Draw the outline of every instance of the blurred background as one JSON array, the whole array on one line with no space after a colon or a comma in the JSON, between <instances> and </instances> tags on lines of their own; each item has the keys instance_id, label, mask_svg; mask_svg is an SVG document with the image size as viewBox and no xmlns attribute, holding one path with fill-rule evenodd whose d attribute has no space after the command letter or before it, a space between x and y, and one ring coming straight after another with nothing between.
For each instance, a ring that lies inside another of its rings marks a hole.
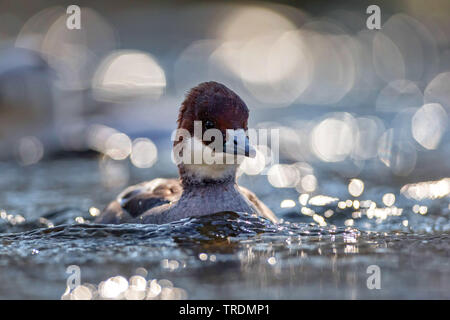
<instances>
[{"instance_id":1,"label":"blurred background","mask_svg":"<svg viewBox=\"0 0 450 320\"><path fill-rule=\"evenodd\" d=\"M446 0L332 1L104 1L0 0L0 241L0 298L61 298L66 282L65 266L72 264L82 265L84 281L99 283L99 292L86 285L75 293L66 292L62 298L122 298L126 288L140 287L148 291L147 298L214 298L449 298L450 162L450 2ZM250 109L249 128L279 129L279 148L261 144L256 158L246 160L239 170L239 183L253 190L280 218L293 223L278 227L260 222L243 223L239 217L232 221L232 229L205 235L200 221L187 222L176 230L169 226L86 226L123 187L154 177L177 177L177 167L172 163L170 135L175 128L178 109L187 91L200 82L219 81L238 93ZM383 270L383 290L366 290L367 264L378 264ZM381 29L369 30L367 8L375 3L381 9ZM81 7L81 28L71 30L66 25L73 13L66 13L70 4ZM177 292L165 278L173 279L187 291ZM117 275L138 275L142 278L113 278ZM235 239L224 244L223 236ZM241 239L233 230L242 230Z\"/></svg>"},{"instance_id":2,"label":"blurred background","mask_svg":"<svg viewBox=\"0 0 450 320\"><path fill-rule=\"evenodd\" d=\"M343 2L307 1L299 3L262 1L258 2L142 1L114 1L78 2L81 12L81 29L70 30L65 24L71 15L66 12L71 2L57 1L0 1L0 160L17 164L13 167L22 175L28 167L37 168L48 160L90 158L99 164L87 170L78 162L70 166L74 174L85 169L98 176L98 188L118 190L125 185L156 175L176 176L176 169L170 159L170 134L175 127L176 114L186 92L200 82L212 80L224 83L238 93L250 108L250 127L280 129L280 164L273 164L270 146L260 146L257 158L246 162L240 171L244 184L248 176L263 175L272 187L292 189L299 193L312 193L321 186L320 174L329 182L334 178L346 181L356 177L389 187L427 180L440 180L450 175L448 121L450 109L450 5L447 1L434 0L426 3L422 1L378 1L381 12L381 30L369 30L366 24L369 1L349 1ZM444 179L437 193L441 198L449 193L449 181ZM335 194L348 189L336 187L329 191ZM431 194L405 194L420 199ZM6 188L10 187L10 179L4 179Z\"/></svg>"}]
</instances>

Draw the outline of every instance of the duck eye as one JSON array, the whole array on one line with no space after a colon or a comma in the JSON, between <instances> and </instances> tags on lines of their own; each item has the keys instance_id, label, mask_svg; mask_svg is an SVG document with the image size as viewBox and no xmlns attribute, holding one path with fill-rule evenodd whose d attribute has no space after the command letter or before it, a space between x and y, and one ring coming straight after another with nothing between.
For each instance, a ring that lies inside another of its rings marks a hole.
<instances>
[{"instance_id":1,"label":"duck eye","mask_svg":"<svg viewBox=\"0 0 450 320\"><path fill-rule=\"evenodd\" d=\"M206 130L211 129L215 127L214 122L210 121L211 120L207 120L205 123L205 128Z\"/></svg>"}]
</instances>

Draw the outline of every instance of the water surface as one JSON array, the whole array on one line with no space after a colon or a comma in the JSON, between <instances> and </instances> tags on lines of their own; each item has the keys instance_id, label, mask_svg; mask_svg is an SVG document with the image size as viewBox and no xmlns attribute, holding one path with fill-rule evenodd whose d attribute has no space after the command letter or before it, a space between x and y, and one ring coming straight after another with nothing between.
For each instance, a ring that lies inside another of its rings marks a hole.
<instances>
[{"instance_id":1,"label":"water surface","mask_svg":"<svg viewBox=\"0 0 450 320\"><path fill-rule=\"evenodd\" d=\"M128 224L116 226L93 224L94 216L120 189L102 187L102 175L97 159L83 158L79 159L43 161L37 165L24 168L12 163L0 163L0 202L3 209L0 214L0 298L68 299L73 298L112 299L306 299L450 298L450 248L449 197L441 195L438 187L433 187L428 197L418 200L404 196L412 185L403 188L367 183L363 193L357 198L348 194L348 180L328 178L317 175L322 187L319 192L301 197L295 190L271 188L265 177L241 177L242 183L255 191L284 221L277 226L264 219L244 213L223 212L206 217L187 219L160 226ZM82 287L70 293L66 292L67 280L66 268L71 265L80 266ZM381 289L367 289L367 267L377 265L381 273ZM129 171L131 182L167 173L163 167L142 172ZM448 179L443 182L424 182L421 187L438 186L448 189ZM283 200L293 200L296 206L280 205ZM383 198L386 193L394 194L394 204L388 196Z\"/></svg>"}]
</instances>

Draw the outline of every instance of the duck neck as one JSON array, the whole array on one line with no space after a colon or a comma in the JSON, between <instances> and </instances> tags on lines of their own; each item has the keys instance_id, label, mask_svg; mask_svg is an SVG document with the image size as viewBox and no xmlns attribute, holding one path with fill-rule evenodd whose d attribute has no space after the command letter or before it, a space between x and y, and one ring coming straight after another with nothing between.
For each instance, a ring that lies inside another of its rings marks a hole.
<instances>
[{"instance_id":1,"label":"duck neck","mask_svg":"<svg viewBox=\"0 0 450 320\"><path fill-rule=\"evenodd\" d=\"M178 167L182 185L184 190L207 187L218 187L236 184L236 173L237 167L233 165L186 165L182 164Z\"/></svg>"},{"instance_id":2,"label":"duck neck","mask_svg":"<svg viewBox=\"0 0 450 320\"><path fill-rule=\"evenodd\" d=\"M192 215L204 215L218 212L229 211L235 211L255 213L255 210L240 192L236 180L236 167L223 168L222 174L211 174L207 175L204 173L211 173L212 168L203 168L193 167L189 165L179 167L181 181L183 188L183 192L173 213L183 216L187 211ZM213 171L217 171L216 167Z\"/></svg>"}]
</instances>

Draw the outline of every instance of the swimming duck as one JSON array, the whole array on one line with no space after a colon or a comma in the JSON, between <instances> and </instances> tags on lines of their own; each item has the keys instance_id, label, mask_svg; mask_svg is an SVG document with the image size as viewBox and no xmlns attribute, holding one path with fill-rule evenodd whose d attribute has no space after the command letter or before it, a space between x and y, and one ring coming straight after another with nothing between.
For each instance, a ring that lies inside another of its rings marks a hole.
<instances>
[{"instance_id":1,"label":"swimming duck","mask_svg":"<svg viewBox=\"0 0 450 320\"><path fill-rule=\"evenodd\" d=\"M126 223L162 224L189 217L206 215L225 211L246 212L252 214L257 214L277 223L277 218L272 211L249 190L238 185L236 181L236 173L239 161L231 164L227 162L219 163L191 163L187 161L178 162L179 179L165 179L159 178L129 187L119 194L115 200L110 203L96 219L97 223L113 224ZM197 139L195 135L195 123L201 122L201 132L211 129L219 129L224 141L222 154L237 157L251 156L255 151L251 145L246 134L249 111L246 105L238 95L224 85L216 82L203 82L189 91L179 111L178 122L178 130L190 133L188 137L174 142L174 150L187 144L191 146L198 142L203 148L207 148L211 141L191 141ZM232 136L228 135L229 129L233 129L236 134Z\"/></svg>"}]
</instances>

